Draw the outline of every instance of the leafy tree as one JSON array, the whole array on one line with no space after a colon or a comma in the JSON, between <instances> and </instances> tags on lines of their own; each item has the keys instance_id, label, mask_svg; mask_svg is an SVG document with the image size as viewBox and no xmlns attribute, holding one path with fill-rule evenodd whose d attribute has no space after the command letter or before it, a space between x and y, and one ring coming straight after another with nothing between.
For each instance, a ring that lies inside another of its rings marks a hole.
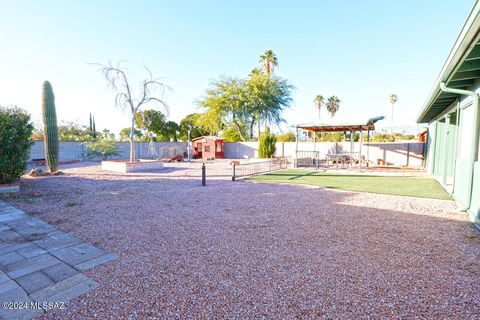
<instances>
[{"instance_id":1,"label":"leafy tree","mask_svg":"<svg viewBox=\"0 0 480 320\"><path fill-rule=\"evenodd\" d=\"M339 105L341 101L339 100L337 96L332 96L328 98L328 99L326 107L327 107L327 111L330 113L332 118L333 118L338 111L339 109Z\"/></svg>"},{"instance_id":2,"label":"leafy tree","mask_svg":"<svg viewBox=\"0 0 480 320\"><path fill-rule=\"evenodd\" d=\"M270 133L270 129L267 127L266 131L260 135L258 153L260 158L272 158L274 155L276 151L276 136Z\"/></svg>"},{"instance_id":3,"label":"leafy tree","mask_svg":"<svg viewBox=\"0 0 480 320\"><path fill-rule=\"evenodd\" d=\"M291 94L294 88L286 80L276 76L266 76L264 73L252 72L246 82L246 88L248 99L249 110L254 117L258 127L258 133L260 133L260 126L262 122L266 127L273 124L277 125L284 121L282 117L282 112L289 107L292 101Z\"/></svg>"},{"instance_id":4,"label":"leafy tree","mask_svg":"<svg viewBox=\"0 0 480 320\"><path fill-rule=\"evenodd\" d=\"M205 112L201 114L201 116L199 120L199 123L202 129L210 134L215 136L217 135L219 131L221 131L224 126L222 117L223 115L218 108L208 108Z\"/></svg>"},{"instance_id":5,"label":"leafy tree","mask_svg":"<svg viewBox=\"0 0 480 320\"><path fill-rule=\"evenodd\" d=\"M345 140L345 134L342 132L322 132L317 134L317 141L322 142L340 142Z\"/></svg>"},{"instance_id":6,"label":"leafy tree","mask_svg":"<svg viewBox=\"0 0 480 320\"><path fill-rule=\"evenodd\" d=\"M89 114L89 126L87 130L87 133L92 137L90 138L96 139L97 137L96 127L95 122L94 116L90 113Z\"/></svg>"},{"instance_id":7,"label":"leafy tree","mask_svg":"<svg viewBox=\"0 0 480 320\"><path fill-rule=\"evenodd\" d=\"M123 128L119 133L120 140L123 141L130 141L131 133L131 128ZM134 137L135 141L145 141L145 138L143 134L140 130L136 129L135 130Z\"/></svg>"},{"instance_id":8,"label":"leafy tree","mask_svg":"<svg viewBox=\"0 0 480 320\"><path fill-rule=\"evenodd\" d=\"M58 127L58 133L60 141L86 141L93 140L98 133L99 132L94 132L85 126L79 124L79 123L71 121L66 122L62 122ZM43 129L40 127L36 127L33 132L32 139L38 141L43 141Z\"/></svg>"},{"instance_id":9,"label":"leafy tree","mask_svg":"<svg viewBox=\"0 0 480 320\"><path fill-rule=\"evenodd\" d=\"M115 134L113 133L108 129L104 129L102 132L102 137L106 139L110 138L111 139L115 139Z\"/></svg>"},{"instance_id":10,"label":"leafy tree","mask_svg":"<svg viewBox=\"0 0 480 320\"><path fill-rule=\"evenodd\" d=\"M94 116L92 116L92 130L91 130L93 138L96 139L97 137L96 125Z\"/></svg>"},{"instance_id":11,"label":"leafy tree","mask_svg":"<svg viewBox=\"0 0 480 320\"><path fill-rule=\"evenodd\" d=\"M201 114L197 113L193 113L188 115L180 121L179 126L179 139L183 141L187 141L188 137L188 130L190 130L190 140L198 137L205 136L210 133L202 127L200 122L201 118Z\"/></svg>"},{"instance_id":12,"label":"leafy tree","mask_svg":"<svg viewBox=\"0 0 480 320\"><path fill-rule=\"evenodd\" d=\"M319 119L321 116L321 109L324 104L324 97L321 95L317 95L314 100L315 108L318 109L319 115Z\"/></svg>"},{"instance_id":13,"label":"leafy tree","mask_svg":"<svg viewBox=\"0 0 480 320\"><path fill-rule=\"evenodd\" d=\"M154 132L157 136L160 135L166 124L166 116L162 112L152 109L143 111L137 112L136 119L136 124L139 129L142 129L148 132Z\"/></svg>"},{"instance_id":14,"label":"leafy tree","mask_svg":"<svg viewBox=\"0 0 480 320\"><path fill-rule=\"evenodd\" d=\"M376 142L395 142L395 136L392 134L390 134L385 132L383 133L375 133L372 138L373 141Z\"/></svg>"},{"instance_id":15,"label":"leafy tree","mask_svg":"<svg viewBox=\"0 0 480 320\"><path fill-rule=\"evenodd\" d=\"M110 157L119 155L117 143L114 138L100 138L94 141L85 142L87 150L87 156L89 159L100 158L103 160L107 160Z\"/></svg>"},{"instance_id":16,"label":"leafy tree","mask_svg":"<svg viewBox=\"0 0 480 320\"><path fill-rule=\"evenodd\" d=\"M266 127L270 125L278 125L283 121L282 112L289 107L292 101L291 94L294 88L285 80L271 74L278 64L278 60L272 50L267 50L260 60L265 72L254 68L246 79L242 79L230 77L223 77L212 82L203 99L198 104L207 109L201 115L199 121L203 129L211 134L216 135L230 124L235 128L239 137L244 141L248 138L253 139L253 128L257 123L259 136L262 123Z\"/></svg>"},{"instance_id":17,"label":"leafy tree","mask_svg":"<svg viewBox=\"0 0 480 320\"><path fill-rule=\"evenodd\" d=\"M230 77L224 77L219 80L213 81L209 89L207 89L206 96L199 104L203 107L208 109L202 117L204 121L204 128L210 132L214 131L218 132L222 127L223 123L231 122L236 130L238 135L241 137L241 141L245 141L244 134L242 131L242 124L249 115L248 104L248 95L244 84L244 80Z\"/></svg>"},{"instance_id":18,"label":"leafy tree","mask_svg":"<svg viewBox=\"0 0 480 320\"><path fill-rule=\"evenodd\" d=\"M178 141L178 137L180 128L178 124L173 121L167 121L160 132L160 133L157 137L158 142L159 141Z\"/></svg>"},{"instance_id":19,"label":"leafy tree","mask_svg":"<svg viewBox=\"0 0 480 320\"><path fill-rule=\"evenodd\" d=\"M140 82L140 93L136 98L134 95L133 90L126 71L121 68L121 62L115 66L111 64L107 65L101 65L100 71L104 74L109 85L117 92L115 100L117 107L129 110L131 116L130 139L130 160L131 162L135 161L135 146L134 148L135 137L136 115L141 109L143 107L151 103L155 103L162 106L168 111L168 105L159 97L163 95L165 87L166 86L157 79L154 79L152 74L149 69L145 67L150 77Z\"/></svg>"},{"instance_id":20,"label":"leafy tree","mask_svg":"<svg viewBox=\"0 0 480 320\"><path fill-rule=\"evenodd\" d=\"M238 142L243 141L241 136L239 135L237 130L231 125L229 126L223 130L221 135L225 140L227 142Z\"/></svg>"},{"instance_id":21,"label":"leafy tree","mask_svg":"<svg viewBox=\"0 0 480 320\"><path fill-rule=\"evenodd\" d=\"M35 125L33 130L32 133L31 140L36 141L43 141L44 137L43 136L43 130L41 126L42 125Z\"/></svg>"},{"instance_id":22,"label":"leafy tree","mask_svg":"<svg viewBox=\"0 0 480 320\"><path fill-rule=\"evenodd\" d=\"M270 77L274 70L278 65L278 60L273 50L268 49L270 50L266 50L264 54L260 56L260 63L267 76Z\"/></svg>"},{"instance_id":23,"label":"leafy tree","mask_svg":"<svg viewBox=\"0 0 480 320\"><path fill-rule=\"evenodd\" d=\"M294 142L296 141L296 137L295 134L291 132L288 132L284 134L280 134L276 136L277 141L280 142Z\"/></svg>"},{"instance_id":24,"label":"leafy tree","mask_svg":"<svg viewBox=\"0 0 480 320\"><path fill-rule=\"evenodd\" d=\"M32 142L30 139L33 131L33 126L30 120L30 115L23 110L16 107L8 108L0 106L0 184L16 182L24 172L26 168L30 149Z\"/></svg>"},{"instance_id":25,"label":"leafy tree","mask_svg":"<svg viewBox=\"0 0 480 320\"><path fill-rule=\"evenodd\" d=\"M60 141L86 141L91 140L93 136L92 132L89 131L87 127L81 125L75 122L64 122L58 126L58 133Z\"/></svg>"}]
</instances>

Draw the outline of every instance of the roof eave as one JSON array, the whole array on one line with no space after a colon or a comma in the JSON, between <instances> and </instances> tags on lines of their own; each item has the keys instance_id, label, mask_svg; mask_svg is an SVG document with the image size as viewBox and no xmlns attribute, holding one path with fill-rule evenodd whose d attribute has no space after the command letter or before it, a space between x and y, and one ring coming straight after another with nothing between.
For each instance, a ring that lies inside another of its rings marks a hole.
<instances>
[{"instance_id":1,"label":"roof eave","mask_svg":"<svg viewBox=\"0 0 480 320\"><path fill-rule=\"evenodd\" d=\"M432 105L441 92L440 87L440 82L446 82L451 78L455 71L459 68L460 64L466 57L478 41L480 25L480 2L476 2L469 15L452 49L445 62L439 75L436 80L434 85L429 94L426 102L417 118L417 123L425 123L424 118Z\"/></svg>"}]
</instances>

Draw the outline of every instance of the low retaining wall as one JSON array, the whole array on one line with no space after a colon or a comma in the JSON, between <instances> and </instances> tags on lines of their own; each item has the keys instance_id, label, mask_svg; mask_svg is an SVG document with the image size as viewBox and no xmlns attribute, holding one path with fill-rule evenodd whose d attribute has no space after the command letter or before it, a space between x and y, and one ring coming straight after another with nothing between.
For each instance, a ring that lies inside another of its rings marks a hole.
<instances>
[{"instance_id":1,"label":"low retaining wall","mask_svg":"<svg viewBox=\"0 0 480 320\"><path fill-rule=\"evenodd\" d=\"M136 162L118 161L102 161L102 170L117 172L123 173L136 172L147 172L161 170L163 169L163 164L161 161L149 160L141 160Z\"/></svg>"}]
</instances>

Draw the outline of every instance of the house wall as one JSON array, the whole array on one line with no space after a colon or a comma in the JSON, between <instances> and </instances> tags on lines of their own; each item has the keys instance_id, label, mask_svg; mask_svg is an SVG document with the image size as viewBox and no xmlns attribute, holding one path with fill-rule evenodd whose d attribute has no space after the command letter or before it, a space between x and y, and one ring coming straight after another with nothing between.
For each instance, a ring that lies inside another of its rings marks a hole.
<instances>
[{"instance_id":1,"label":"house wall","mask_svg":"<svg viewBox=\"0 0 480 320\"><path fill-rule=\"evenodd\" d=\"M473 182L474 188L473 186L474 193L473 191L472 201L469 210L470 212L477 222L480 221L480 167L480 163L478 160L475 164L474 169L474 177Z\"/></svg>"},{"instance_id":2,"label":"house wall","mask_svg":"<svg viewBox=\"0 0 480 320\"><path fill-rule=\"evenodd\" d=\"M453 104L446 112L429 124L429 140L426 147L427 152L426 156L427 172L436 178L447 190L451 192L459 207L467 209L472 219L478 222L480 221L480 164L478 154L472 170L470 160L472 156L472 141L478 138L480 132L473 132L474 124L474 112L471 96L460 97L458 104L458 128L456 118L451 119L450 124L445 123L445 113L454 111L458 103ZM480 87L478 81L473 90L480 94ZM452 131L445 130L448 125ZM471 189L470 181L474 187ZM472 191L470 195L470 188Z\"/></svg>"},{"instance_id":3,"label":"house wall","mask_svg":"<svg viewBox=\"0 0 480 320\"><path fill-rule=\"evenodd\" d=\"M436 132L436 123L430 123L428 127L428 131L427 140L425 144L425 160L427 172L431 175L433 174L433 167L435 156L435 144L433 143Z\"/></svg>"}]
</instances>

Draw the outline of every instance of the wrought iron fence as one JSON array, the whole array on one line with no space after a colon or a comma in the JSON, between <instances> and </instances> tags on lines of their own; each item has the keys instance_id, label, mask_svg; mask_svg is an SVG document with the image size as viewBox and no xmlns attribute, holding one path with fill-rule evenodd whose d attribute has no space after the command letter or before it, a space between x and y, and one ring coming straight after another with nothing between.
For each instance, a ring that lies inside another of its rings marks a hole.
<instances>
[{"instance_id":1,"label":"wrought iron fence","mask_svg":"<svg viewBox=\"0 0 480 320\"><path fill-rule=\"evenodd\" d=\"M249 163L241 164L237 164L233 163L232 177L232 181L235 181L236 178L254 175L257 174L286 169L288 164L288 160L285 156L285 158L280 158L270 159L266 161Z\"/></svg>"},{"instance_id":2,"label":"wrought iron fence","mask_svg":"<svg viewBox=\"0 0 480 320\"><path fill-rule=\"evenodd\" d=\"M313 158L295 158L294 161L294 166L295 168L300 167L304 167L317 166L317 159Z\"/></svg>"},{"instance_id":3,"label":"wrought iron fence","mask_svg":"<svg viewBox=\"0 0 480 320\"><path fill-rule=\"evenodd\" d=\"M320 163L320 153L317 151L296 151L296 156L294 160L294 167L311 166L318 168L318 167Z\"/></svg>"},{"instance_id":4,"label":"wrought iron fence","mask_svg":"<svg viewBox=\"0 0 480 320\"><path fill-rule=\"evenodd\" d=\"M296 158L306 158L319 159L320 155L320 152L318 151L296 151Z\"/></svg>"}]
</instances>

